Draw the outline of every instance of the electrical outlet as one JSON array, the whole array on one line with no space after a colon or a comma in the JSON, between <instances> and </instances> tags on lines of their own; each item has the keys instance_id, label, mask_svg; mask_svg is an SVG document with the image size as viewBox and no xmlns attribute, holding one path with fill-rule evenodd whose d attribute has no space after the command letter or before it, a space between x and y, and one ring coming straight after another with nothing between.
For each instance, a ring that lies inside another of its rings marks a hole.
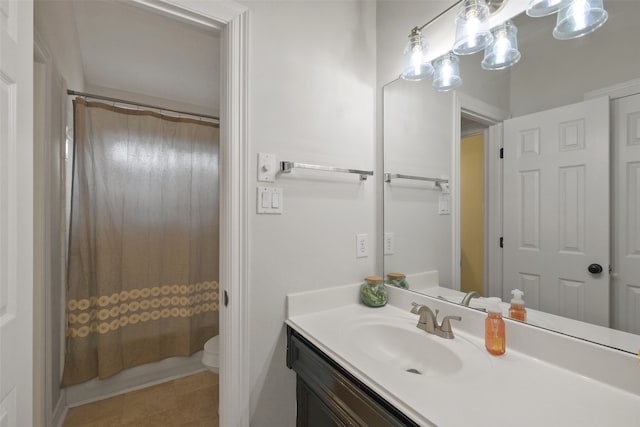
<instances>
[{"instance_id":1,"label":"electrical outlet","mask_svg":"<svg viewBox=\"0 0 640 427\"><path fill-rule=\"evenodd\" d=\"M356 237L356 258L361 258L368 257L368 235L366 234L357 234Z\"/></svg>"},{"instance_id":2,"label":"electrical outlet","mask_svg":"<svg viewBox=\"0 0 640 427\"><path fill-rule=\"evenodd\" d=\"M394 233L387 232L389 233L384 233L384 255L392 255L394 252Z\"/></svg>"}]
</instances>

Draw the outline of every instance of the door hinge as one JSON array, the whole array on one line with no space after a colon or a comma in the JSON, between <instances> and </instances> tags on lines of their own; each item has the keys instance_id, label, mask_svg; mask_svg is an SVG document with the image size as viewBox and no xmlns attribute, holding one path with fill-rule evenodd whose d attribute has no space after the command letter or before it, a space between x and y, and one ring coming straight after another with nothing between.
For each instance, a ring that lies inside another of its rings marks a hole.
<instances>
[{"instance_id":1,"label":"door hinge","mask_svg":"<svg viewBox=\"0 0 640 427\"><path fill-rule=\"evenodd\" d=\"M504 244L503 237L500 237L499 240L499 247L502 248L503 248L503 242Z\"/></svg>"},{"instance_id":2,"label":"door hinge","mask_svg":"<svg viewBox=\"0 0 640 427\"><path fill-rule=\"evenodd\" d=\"M229 302L228 292L225 289L224 294L224 306L227 307Z\"/></svg>"},{"instance_id":3,"label":"door hinge","mask_svg":"<svg viewBox=\"0 0 640 427\"><path fill-rule=\"evenodd\" d=\"M504 154L503 151L503 147L501 147L499 153L499 158L502 159L503 159Z\"/></svg>"}]
</instances>

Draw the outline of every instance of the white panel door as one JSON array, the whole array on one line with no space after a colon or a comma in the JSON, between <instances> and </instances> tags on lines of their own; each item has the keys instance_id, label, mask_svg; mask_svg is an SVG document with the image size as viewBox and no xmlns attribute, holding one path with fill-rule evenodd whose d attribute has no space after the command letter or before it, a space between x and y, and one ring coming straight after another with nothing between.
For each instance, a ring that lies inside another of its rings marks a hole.
<instances>
[{"instance_id":1,"label":"white panel door","mask_svg":"<svg viewBox=\"0 0 640 427\"><path fill-rule=\"evenodd\" d=\"M529 307L571 318L605 326L609 325L609 105L607 97L592 100L504 121L504 299L511 299L510 291L517 287L525 292L525 301ZM588 269L593 263L602 267L602 273L591 273Z\"/></svg>"},{"instance_id":2,"label":"white panel door","mask_svg":"<svg viewBox=\"0 0 640 427\"><path fill-rule=\"evenodd\" d=\"M31 426L33 422L33 368L32 358L33 320L33 118L33 3L28 0L0 0L0 426Z\"/></svg>"},{"instance_id":3,"label":"white panel door","mask_svg":"<svg viewBox=\"0 0 640 427\"><path fill-rule=\"evenodd\" d=\"M614 328L640 335L640 94L628 97L619 99L612 102L614 122L613 127L613 142L612 146L614 171L612 176L614 193L612 198L614 221L613 231L614 235L613 260L612 266L615 273L613 280L614 314Z\"/></svg>"}]
</instances>

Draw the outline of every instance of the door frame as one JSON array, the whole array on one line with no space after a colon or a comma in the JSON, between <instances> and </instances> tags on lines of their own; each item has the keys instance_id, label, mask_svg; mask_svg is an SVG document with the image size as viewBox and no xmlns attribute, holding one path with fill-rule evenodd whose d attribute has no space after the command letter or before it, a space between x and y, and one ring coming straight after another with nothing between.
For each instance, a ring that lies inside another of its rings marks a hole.
<instances>
[{"instance_id":1,"label":"door frame","mask_svg":"<svg viewBox=\"0 0 640 427\"><path fill-rule=\"evenodd\" d=\"M613 139L616 124L612 104L615 100L640 94L640 79L634 79L620 83L608 86L584 93L584 101L604 96L608 97L610 108L611 121L610 132L611 156L610 185L611 185L610 194L614 194L615 187L613 187L614 177L613 169L615 168L613 147L614 137ZM619 301L618 293L616 288L617 274L616 269L618 265L617 258L619 255L616 250L617 244L614 224L617 208L616 204L613 200L610 208L611 212L610 223L610 279L609 283L610 289L610 327L616 329L625 330L620 326L624 324L620 318Z\"/></svg>"},{"instance_id":2,"label":"door frame","mask_svg":"<svg viewBox=\"0 0 640 427\"><path fill-rule=\"evenodd\" d=\"M502 231L502 190L501 186L502 174L502 168L498 156L499 150L502 146L502 132L501 123L510 117L510 113L500 108L463 93L455 92L453 105L454 109L454 120L452 169L453 181L450 186L453 197L452 202L452 232L453 236L452 255L453 262L452 281L453 289L460 290L461 265L460 196L460 161L461 119L463 115L472 118L476 121L491 126L500 125L500 128L491 128L485 132L485 170L484 175L485 189L500 182L497 191L485 191L484 200L485 209L484 222L485 237L484 241L485 289L493 296L502 295L502 255L497 244L491 243L498 241ZM492 211L492 216L486 213Z\"/></svg>"},{"instance_id":3,"label":"door frame","mask_svg":"<svg viewBox=\"0 0 640 427\"><path fill-rule=\"evenodd\" d=\"M174 18L221 30L220 182L220 317L221 359L219 392L220 426L249 426L250 416L250 375L249 351L248 238L249 234L248 217L248 136L248 106L249 8L234 1L154 0L128 0Z\"/></svg>"},{"instance_id":4,"label":"door frame","mask_svg":"<svg viewBox=\"0 0 640 427\"><path fill-rule=\"evenodd\" d=\"M46 355L50 338L46 332L46 319L48 318L50 299L47 294L47 288L45 284L45 269L44 262L46 255L47 240L45 236L45 216L36 213L49 214L44 212L44 188L34 185L34 226L33 305L34 309L33 338L34 393L33 420L34 426L47 426L49 422L49 416L52 412L48 366L51 362ZM34 102L34 182L44 182L46 175L44 169L44 164L48 128L46 121L48 104L45 100L43 109L38 109L38 105ZM34 98L45 98L47 91L47 75L49 71L50 53L44 49L39 36L34 32ZM40 84L36 84L36 80L41 80Z\"/></svg>"}]
</instances>

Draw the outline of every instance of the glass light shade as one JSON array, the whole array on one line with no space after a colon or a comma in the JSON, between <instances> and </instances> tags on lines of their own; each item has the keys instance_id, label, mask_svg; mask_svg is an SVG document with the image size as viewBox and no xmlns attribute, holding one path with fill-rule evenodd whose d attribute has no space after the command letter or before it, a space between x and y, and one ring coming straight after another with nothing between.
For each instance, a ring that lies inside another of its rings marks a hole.
<instances>
[{"instance_id":1,"label":"glass light shade","mask_svg":"<svg viewBox=\"0 0 640 427\"><path fill-rule=\"evenodd\" d=\"M453 53L460 55L467 55L475 53L485 48L492 40L492 36L487 27L487 22L489 14L489 8L484 0L465 0L458 13L456 19L456 36L453 49Z\"/></svg>"},{"instance_id":2,"label":"glass light shade","mask_svg":"<svg viewBox=\"0 0 640 427\"><path fill-rule=\"evenodd\" d=\"M493 37L492 43L485 49L484 58L481 64L482 69L489 70L499 70L510 67L519 61L521 57L517 44L517 27L509 20L491 30Z\"/></svg>"},{"instance_id":3,"label":"glass light shade","mask_svg":"<svg viewBox=\"0 0 640 427\"><path fill-rule=\"evenodd\" d=\"M556 12L560 9L569 5L573 0L531 0L528 5L526 10L526 14L531 17L540 17L547 16Z\"/></svg>"},{"instance_id":4,"label":"glass light shade","mask_svg":"<svg viewBox=\"0 0 640 427\"><path fill-rule=\"evenodd\" d=\"M443 92L453 90L461 86L462 82L459 70L459 58L450 52L433 60L434 72L434 78L432 84L432 86L435 90Z\"/></svg>"},{"instance_id":5,"label":"glass light shade","mask_svg":"<svg viewBox=\"0 0 640 427\"><path fill-rule=\"evenodd\" d=\"M405 80L415 81L419 81L429 77L433 74L433 67L430 62L426 60L427 44L420 32L417 28L414 28L409 36L409 40L404 52L404 67L400 77Z\"/></svg>"},{"instance_id":6,"label":"glass light shade","mask_svg":"<svg viewBox=\"0 0 640 427\"><path fill-rule=\"evenodd\" d=\"M594 31L600 27L606 22L608 15L603 6L603 0L574 0L570 5L558 11L557 22L553 32L554 38L561 40L567 40L581 37Z\"/></svg>"}]
</instances>

